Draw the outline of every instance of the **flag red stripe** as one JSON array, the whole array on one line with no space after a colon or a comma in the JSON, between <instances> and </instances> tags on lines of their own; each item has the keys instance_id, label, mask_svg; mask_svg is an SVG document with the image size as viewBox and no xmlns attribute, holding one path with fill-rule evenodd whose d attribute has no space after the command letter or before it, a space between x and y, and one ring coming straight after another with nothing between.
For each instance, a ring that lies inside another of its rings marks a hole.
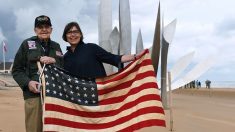
<instances>
[{"instance_id":1,"label":"flag red stripe","mask_svg":"<svg viewBox=\"0 0 235 132\"><path fill-rule=\"evenodd\" d=\"M132 89L126 94L121 96L115 97L110 98L102 100L99 101L99 105L105 105L119 103L124 101L128 96L133 95L140 92L145 89L150 89L148 88L157 89L153 87L154 85L154 83L147 83L145 84L144 84L138 87ZM160 96L158 95L156 94L158 93L150 93L157 96L158 97L157 100L160 100Z\"/></svg>"},{"instance_id":2,"label":"flag red stripe","mask_svg":"<svg viewBox=\"0 0 235 132\"><path fill-rule=\"evenodd\" d=\"M127 109L129 109L145 101L155 100L159 100L159 96L157 95L146 95L141 97L136 100L125 104L121 107L119 109L106 111L101 112L97 112L81 111L74 109L68 108L60 105L50 104L45 104L45 110L48 111L54 111L63 113L78 116L92 118L97 118L113 116ZM157 106L154 106L158 108L157 112L160 113L164 114L164 112L162 108Z\"/></svg>"},{"instance_id":3,"label":"flag red stripe","mask_svg":"<svg viewBox=\"0 0 235 132\"><path fill-rule=\"evenodd\" d=\"M157 126L161 126L166 127L165 121L163 120L156 119L152 119L152 120L143 121L135 124L124 129L118 131L121 132L129 132L138 130L145 127Z\"/></svg>"},{"instance_id":4,"label":"flag red stripe","mask_svg":"<svg viewBox=\"0 0 235 132\"><path fill-rule=\"evenodd\" d=\"M7 52L7 49L5 45L4 48L4 52Z\"/></svg>"},{"instance_id":5,"label":"flag red stripe","mask_svg":"<svg viewBox=\"0 0 235 132\"><path fill-rule=\"evenodd\" d=\"M110 128L128 121L134 118L138 118L138 116L143 115L149 113L155 113L157 112L159 108L154 106L155 107L149 107L138 110L129 115L121 117L118 119L117 120L105 123L94 124L94 123L89 124L87 123L83 123L70 121L56 118L52 118L46 117L44 121L45 124L51 124L64 126L68 127L84 129L93 129L91 130L103 129Z\"/></svg>"},{"instance_id":6,"label":"flag red stripe","mask_svg":"<svg viewBox=\"0 0 235 132\"><path fill-rule=\"evenodd\" d=\"M129 71L122 73L123 72L118 73L121 74L111 79L104 81L100 81L102 82L98 81L95 83L99 84L105 84L110 82L122 80L120 79L124 78L130 74L138 70L139 70L139 68L144 66L151 65L152 65L152 63L151 59L145 59L147 60L143 60L140 64L137 64L134 68ZM154 75L155 77L155 74L153 71ZM127 69L126 67L125 69Z\"/></svg>"},{"instance_id":7,"label":"flag red stripe","mask_svg":"<svg viewBox=\"0 0 235 132\"><path fill-rule=\"evenodd\" d=\"M124 82L123 83L112 87L111 85L109 88L105 89L100 89L98 92L99 95L107 94L108 93L119 90L124 89L125 89L131 86L133 82L144 78L147 76L154 76L154 72L150 71L146 71L148 72L140 73L136 76L136 77L131 80ZM157 83L154 83L156 84L152 87L157 87L158 89Z\"/></svg>"},{"instance_id":8,"label":"flag red stripe","mask_svg":"<svg viewBox=\"0 0 235 132\"><path fill-rule=\"evenodd\" d=\"M3 40L3 48L4 52L7 52L7 49L6 44Z\"/></svg>"},{"instance_id":9,"label":"flag red stripe","mask_svg":"<svg viewBox=\"0 0 235 132\"><path fill-rule=\"evenodd\" d=\"M124 69L122 69L118 72L112 75L114 76L118 74L121 74L124 70L128 69L131 65L137 61L139 61L139 58L141 58L147 54L145 53L149 53L148 49L147 51L146 49L144 52L137 60L133 61L127 65ZM142 59L140 63L142 63L147 60L151 62L150 66L151 64L152 66L152 59L151 61L150 56L149 56L143 60ZM97 82L100 84L101 84L105 81L103 79L101 82ZM125 76L124 75L124 77L125 77Z\"/></svg>"}]
</instances>

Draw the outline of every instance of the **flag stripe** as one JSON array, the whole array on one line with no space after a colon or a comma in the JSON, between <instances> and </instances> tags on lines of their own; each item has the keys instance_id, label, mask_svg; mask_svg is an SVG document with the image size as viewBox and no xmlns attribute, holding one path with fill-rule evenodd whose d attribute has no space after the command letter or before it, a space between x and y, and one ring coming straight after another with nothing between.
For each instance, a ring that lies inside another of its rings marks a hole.
<instances>
[{"instance_id":1,"label":"flag stripe","mask_svg":"<svg viewBox=\"0 0 235 132\"><path fill-rule=\"evenodd\" d=\"M3 40L3 51L6 52L7 52L7 49L6 44Z\"/></svg>"},{"instance_id":2,"label":"flag stripe","mask_svg":"<svg viewBox=\"0 0 235 132\"><path fill-rule=\"evenodd\" d=\"M69 126L70 122L67 122L68 126L62 126L55 123L47 124L44 128L48 131L66 131L70 132L74 131L85 132L108 132L121 131L126 132L124 128L128 128L128 130L132 131L132 129L138 130L136 129L140 128L139 129L146 127L159 125L157 126L166 126L165 121L160 119L154 119L155 115L156 114L149 114L148 113L147 118L143 118L142 116L138 117L143 120L139 120L133 119L129 121L119 125L115 126L111 127L113 128L96 129L87 129L77 128L76 125L73 127ZM60 122L62 120L57 120L57 122ZM95 127L96 125L97 124L92 125ZM143 124L141 123L142 121L143 123ZM154 118L151 118L152 117Z\"/></svg>"},{"instance_id":3,"label":"flag stripe","mask_svg":"<svg viewBox=\"0 0 235 132\"><path fill-rule=\"evenodd\" d=\"M125 68L114 74L108 76L104 78L97 78L97 84L102 84L102 83L110 80L116 77L121 75L121 74L129 71L134 68L135 68L136 65L143 63L143 61L150 61L150 64L152 67L153 68L151 59L149 54L145 54L148 53L150 52L146 51L144 52L146 53L141 55L141 57L134 61L128 64Z\"/></svg>"},{"instance_id":4,"label":"flag stripe","mask_svg":"<svg viewBox=\"0 0 235 132\"><path fill-rule=\"evenodd\" d=\"M151 119L153 120L142 121L138 123L137 123L125 128L126 129L119 130L119 132L128 132L138 130L145 127L149 127L158 125L159 126L166 126L165 121L163 120L155 119Z\"/></svg>"},{"instance_id":5,"label":"flag stripe","mask_svg":"<svg viewBox=\"0 0 235 132\"><path fill-rule=\"evenodd\" d=\"M96 83L99 84L104 84L115 81L118 81L128 76L129 76L129 74L133 73L139 70L141 68L139 67L149 66L149 64L152 68L151 61L150 59L147 60L142 61L142 63L140 64L133 65L136 67L132 67L134 68L130 67L131 68L133 69L127 69L122 72L119 73L121 74L116 74L112 76L112 75L105 80L97 79ZM150 68L149 70L151 70ZM155 77L155 74L154 75ZM113 79L110 79L111 78Z\"/></svg>"},{"instance_id":6,"label":"flag stripe","mask_svg":"<svg viewBox=\"0 0 235 132\"><path fill-rule=\"evenodd\" d=\"M129 109L140 103L144 101L148 101L156 99L158 99L159 98L155 95L151 95L153 96L143 96L140 98L139 98L133 102L130 102L122 106L118 109L114 110L110 110L98 112L93 112L81 111L74 109L68 108L63 106L50 104L46 104L45 109L45 110L50 111L55 111L72 115L85 117L96 118L112 116L116 114L118 114L127 109ZM159 109L158 113L163 113L165 112L161 109Z\"/></svg>"},{"instance_id":7,"label":"flag stripe","mask_svg":"<svg viewBox=\"0 0 235 132\"><path fill-rule=\"evenodd\" d=\"M133 119L141 121L142 119L137 117L144 115L144 117L148 115L148 114L152 114L153 116L154 117L144 118L147 119L153 119L157 116L156 120L157 119L158 119L159 114L155 114L154 112L158 111L158 108L156 107L147 107L149 108L144 108L136 111L132 113L129 115L123 116L125 117L120 117L120 118L114 121L106 123L99 123L94 125L94 122L93 124L85 123L75 122L62 119L54 118L45 118L44 123L47 124L53 124L65 126L70 127L84 129L103 129L112 127L116 125L122 124L123 122L127 122Z\"/></svg>"},{"instance_id":8,"label":"flag stripe","mask_svg":"<svg viewBox=\"0 0 235 132\"><path fill-rule=\"evenodd\" d=\"M128 74L128 76L124 77L117 81L109 82L102 84L97 84L99 90L101 89L105 89L119 85L124 82L131 80L137 76L137 74L143 73L146 72L151 71L152 67L151 65L147 65L147 66L140 67L142 68L137 71L133 73ZM155 79L156 81L156 78L154 74L153 75L153 76ZM100 80L96 79L96 82Z\"/></svg>"},{"instance_id":9,"label":"flag stripe","mask_svg":"<svg viewBox=\"0 0 235 132\"><path fill-rule=\"evenodd\" d=\"M80 111L70 110L68 113L67 111L64 112L63 110L57 111L58 110L52 111L49 110L44 114L48 117L52 117L50 118L56 117L59 119L64 119L62 118L66 117L66 120L73 121L75 121L83 123L102 123L111 122L118 119L121 116L130 115L134 111L145 108L149 107L149 105L156 107L158 110L159 115L164 115L164 111L159 107L157 106L153 106L156 104L160 104L158 103L160 102L151 100L152 101L147 101L140 103L136 104L137 108L133 107L127 108L129 109L124 109L123 111L117 112L116 111L112 112L113 111L109 112L97 113L97 114L101 115L102 113L103 115L99 117L95 115L95 113L91 113L93 117L88 117L87 116L87 115L81 114ZM49 107L54 107L53 109L57 108L60 109L64 109L64 107L62 106L51 106ZM70 111L74 112L72 114ZM112 113L116 113L116 115L114 114ZM89 115L90 116L90 113ZM103 118L104 117L106 118Z\"/></svg>"},{"instance_id":10,"label":"flag stripe","mask_svg":"<svg viewBox=\"0 0 235 132\"><path fill-rule=\"evenodd\" d=\"M131 91L124 95L117 97L115 97L103 100L99 102L99 105L105 105L118 103L122 102L127 98L132 95L134 95L138 93L140 93L145 89L147 88L145 87L140 87L138 88L138 87L136 88L131 90ZM152 93L148 95L145 96L152 96L156 97L155 96L157 97L153 99L160 100L160 96L156 95L158 94ZM147 85L151 87L153 86L151 85L145 84L143 85Z\"/></svg>"},{"instance_id":11,"label":"flag stripe","mask_svg":"<svg viewBox=\"0 0 235 132\"><path fill-rule=\"evenodd\" d=\"M106 94L110 92L116 91L117 90L124 89L131 86L134 81L138 81L146 77L147 76L153 76L153 72L150 71L146 71L148 72L140 73L131 80L126 80L125 82L121 82L122 80L121 81L120 79L121 84L114 86L113 86L110 84L109 83L109 88L105 89L101 89L98 87L103 87L99 85L97 86L99 91L98 93L99 95ZM155 88L157 86L156 84ZM144 83L143 81L142 83Z\"/></svg>"},{"instance_id":12,"label":"flag stripe","mask_svg":"<svg viewBox=\"0 0 235 132\"><path fill-rule=\"evenodd\" d=\"M105 105L99 106L94 106L90 107L81 105L79 105L76 107L74 106L77 106L72 103L70 104L69 105L67 101L63 101L59 99L50 98L50 100L48 96L47 101L47 102L51 104L63 104L63 106L70 108L74 108L79 110L82 111L94 112L105 111L115 110L120 108L121 107L125 104L130 102L134 102L139 98L143 97L144 96L148 96L145 94L150 93L152 94L150 95L153 96L157 98L161 98L158 96L160 95L154 94L151 93L156 93L153 91L158 91L155 89L146 89L134 95L128 96L123 102L112 104ZM159 100L161 99L157 100L157 101L161 101Z\"/></svg>"},{"instance_id":13,"label":"flag stripe","mask_svg":"<svg viewBox=\"0 0 235 132\"><path fill-rule=\"evenodd\" d=\"M44 128L45 129L48 131L42 131L45 132L56 132L54 131L63 132L72 132L76 131L83 132L111 132L115 131L122 132L130 132L146 127L157 126L155 125L160 126L166 126L165 121L163 120L155 119L151 119L149 120L141 121L141 122L134 124L128 123L131 125L129 126L128 126L124 129L120 129L125 125L119 126L115 126L114 128L110 128L98 130L94 130L82 129L74 128L63 126L55 125L51 124L47 124Z\"/></svg>"},{"instance_id":14,"label":"flag stripe","mask_svg":"<svg viewBox=\"0 0 235 132\"><path fill-rule=\"evenodd\" d=\"M96 80L97 84L103 84L103 82L105 82L115 78L118 76L119 76L124 73L129 71L133 69L131 68L135 68L135 66L139 64L139 61L137 60L135 61L134 61L130 63L123 69L122 69L118 72L110 75L103 78L97 78L96 77L97 81ZM150 59L149 57L148 59Z\"/></svg>"},{"instance_id":15,"label":"flag stripe","mask_svg":"<svg viewBox=\"0 0 235 132\"><path fill-rule=\"evenodd\" d=\"M132 85L124 89L123 90L120 86L116 86L121 88L117 88L121 90L116 90L112 92L105 94L99 95L99 100L101 101L105 99L113 98L114 97L118 97L126 94L130 91L135 88L144 87L148 86L146 85L150 86L150 85L152 86L148 88L154 88L156 89L157 85L155 81L154 83L155 79L154 77L146 77L138 81L133 82ZM144 83L142 83L149 80L154 80L151 82L152 81ZM155 90L153 91L157 94L158 94L158 90Z\"/></svg>"}]
</instances>

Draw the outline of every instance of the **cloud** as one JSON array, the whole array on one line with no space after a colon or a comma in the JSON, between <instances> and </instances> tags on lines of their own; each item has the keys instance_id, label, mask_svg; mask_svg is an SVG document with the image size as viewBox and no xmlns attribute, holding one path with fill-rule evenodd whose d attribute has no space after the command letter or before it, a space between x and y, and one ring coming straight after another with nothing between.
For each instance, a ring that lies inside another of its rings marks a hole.
<instances>
[{"instance_id":1,"label":"cloud","mask_svg":"<svg viewBox=\"0 0 235 132\"><path fill-rule=\"evenodd\" d=\"M3 35L1 27L0 28L0 41L5 40L5 36Z\"/></svg>"},{"instance_id":2,"label":"cloud","mask_svg":"<svg viewBox=\"0 0 235 132\"><path fill-rule=\"evenodd\" d=\"M10 1L0 0L2 4L0 6L0 12L1 20L5 20L0 22L0 26L6 37L5 38L9 41L9 45L13 51L13 52L6 57L13 58L16 51L23 40L32 36L35 35L33 28L34 28L34 19L38 16L43 14L47 15L51 18L53 27L52 39L60 43L63 50L65 51L65 47L67 44L63 41L61 37L63 32L63 29L67 23L72 21L76 21L80 24L82 29L86 31L85 28L89 29L87 34L97 29L98 28L92 25L97 25L95 22L97 21L95 16L96 8L89 9L89 7L93 7L98 2L93 2L90 0L65 0L61 1L53 0L49 1L45 0L39 1L34 0L30 1L25 0L21 1L14 0ZM87 35L88 37L90 36L93 41L98 40L92 35Z\"/></svg>"},{"instance_id":3,"label":"cloud","mask_svg":"<svg viewBox=\"0 0 235 132\"><path fill-rule=\"evenodd\" d=\"M166 0L161 2L161 11L163 15L165 25L169 24L173 19L177 18L177 25L175 35L169 50L168 59L170 64L174 64L175 61L182 56L192 51L195 51L195 56L193 60L193 64L196 64L211 54L217 55L218 61L214 68L208 71L207 77L213 78L223 76L224 79L232 76L224 73L235 74L235 72L232 67L235 63L235 54L233 50L235 47L235 30L234 5L234 1L228 0L221 1L207 0L202 1L194 0L189 1L185 0ZM39 0L0 0L0 8L0 41L5 38L8 42L9 50L7 54L7 60L14 57L16 51L23 40L34 35L34 21L35 17L43 14L47 15L51 18L53 27L52 39L60 43L64 52L68 44L61 39L64 27L68 22L77 21L80 25L84 34L84 41L98 43L98 7L99 1L91 0ZM154 0L129 0L130 4L132 25L132 44L136 44L137 35L140 28L141 30L145 48L149 48L152 44L155 26L157 15L158 1ZM118 0L112 0L113 14L113 26L118 26Z\"/></svg>"},{"instance_id":4,"label":"cloud","mask_svg":"<svg viewBox=\"0 0 235 132\"><path fill-rule=\"evenodd\" d=\"M220 35L220 36L228 38L229 37L233 37L235 34L235 17L233 16L226 18L220 22L215 26L217 26L216 29L217 29L216 31L216 35Z\"/></svg>"}]
</instances>

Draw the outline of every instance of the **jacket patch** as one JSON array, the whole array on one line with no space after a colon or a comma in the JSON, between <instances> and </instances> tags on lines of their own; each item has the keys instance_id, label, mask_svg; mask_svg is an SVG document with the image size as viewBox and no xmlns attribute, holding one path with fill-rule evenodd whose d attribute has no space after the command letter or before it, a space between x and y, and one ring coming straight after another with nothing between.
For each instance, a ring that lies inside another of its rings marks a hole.
<instances>
[{"instance_id":1,"label":"jacket patch","mask_svg":"<svg viewBox=\"0 0 235 132\"><path fill-rule=\"evenodd\" d=\"M63 53L59 51L56 51L56 55L60 57L64 56L63 55Z\"/></svg>"},{"instance_id":2,"label":"jacket patch","mask_svg":"<svg viewBox=\"0 0 235 132\"><path fill-rule=\"evenodd\" d=\"M35 41L28 41L27 40L29 49L37 49Z\"/></svg>"}]
</instances>

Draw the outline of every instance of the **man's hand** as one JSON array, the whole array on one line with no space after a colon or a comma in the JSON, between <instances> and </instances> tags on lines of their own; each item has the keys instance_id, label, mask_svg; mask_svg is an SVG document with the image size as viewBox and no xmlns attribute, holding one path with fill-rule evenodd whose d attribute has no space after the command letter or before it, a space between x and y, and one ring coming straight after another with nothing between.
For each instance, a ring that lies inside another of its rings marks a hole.
<instances>
[{"instance_id":1,"label":"man's hand","mask_svg":"<svg viewBox=\"0 0 235 132\"><path fill-rule=\"evenodd\" d=\"M46 56L44 56L40 58L40 62L44 64L52 64L56 62L56 60L54 58Z\"/></svg>"},{"instance_id":2,"label":"man's hand","mask_svg":"<svg viewBox=\"0 0 235 132\"><path fill-rule=\"evenodd\" d=\"M38 85L40 85L40 83L35 81L30 81L28 85L30 91L34 93L40 93L40 92L37 88Z\"/></svg>"}]
</instances>

